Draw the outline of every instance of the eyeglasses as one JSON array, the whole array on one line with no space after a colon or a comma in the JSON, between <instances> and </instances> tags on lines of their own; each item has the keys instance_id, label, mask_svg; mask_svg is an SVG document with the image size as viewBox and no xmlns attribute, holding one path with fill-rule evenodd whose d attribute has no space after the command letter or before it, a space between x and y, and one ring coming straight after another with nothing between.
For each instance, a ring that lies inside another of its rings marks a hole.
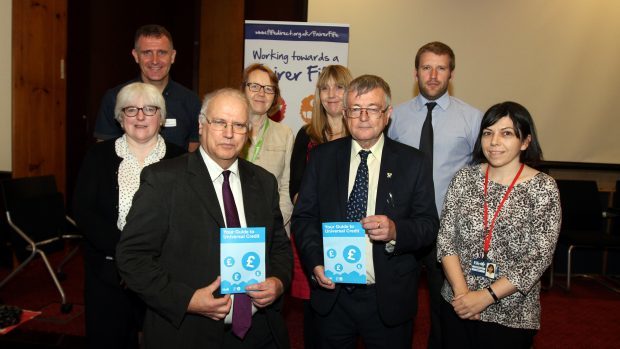
<instances>
[{"instance_id":1,"label":"eyeglasses","mask_svg":"<svg viewBox=\"0 0 620 349\"><path fill-rule=\"evenodd\" d=\"M125 115L125 116L129 117L133 117L137 116L139 111L142 111L143 115L148 116L154 116L160 108L161 107L153 106L144 106L140 108L138 107L133 106L129 106L121 109Z\"/></svg>"},{"instance_id":2,"label":"eyeglasses","mask_svg":"<svg viewBox=\"0 0 620 349\"><path fill-rule=\"evenodd\" d=\"M345 116L349 118L360 118L363 112L365 111L368 117L377 119L381 117L384 112L388 109L387 107L382 110L380 108L374 107L360 108L362 107L353 107L344 109Z\"/></svg>"},{"instance_id":3,"label":"eyeglasses","mask_svg":"<svg viewBox=\"0 0 620 349\"><path fill-rule=\"evenodd\" d=\"M220 119L210 120L207 118L205 118L208 124L211 125L212 129L216 131L223 131L227 128L229 124L231 124L233 133L240 134L246 134L248 131L248 124L233 122L229 123L225 121Z\"/></svg>"},{"instance_id":4,"label":"eyeglasses","mask_svg":"<svg viewBox=\"0 0 620 349\"><path fill-rule=\"evenodd\" d=\"M259 92L262 88L264 91L264 93L269 94L275 94L276 92L276 87L272 85L261 85L257 83L246 83L246 85L249 89L250 91L255 92Z\"/></svg>"}]
</instances>

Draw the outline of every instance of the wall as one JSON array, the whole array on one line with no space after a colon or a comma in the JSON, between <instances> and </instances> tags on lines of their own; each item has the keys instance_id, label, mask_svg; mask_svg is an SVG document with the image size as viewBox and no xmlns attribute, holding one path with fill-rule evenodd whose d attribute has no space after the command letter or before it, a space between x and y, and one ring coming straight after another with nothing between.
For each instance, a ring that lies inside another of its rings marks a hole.
<instances>
[{"instance_id":1,"label":"wall","mask_svg":"<svg viewBox=\"0 0 620 349\"><path fill-rule=\"evenodd\" d=\"M341 0L336 3L330 0L308 0L308 22L349 23L351 27L350 66L354 74L375 73L385 78L392 87L395 104L413 97L413 60L417 48L429 41L438 40L446 42L455 50L457 67L451 88L454 95L483 110L496 102L509 99L522 103L530 110L536 121L546 159L557 161L620 163L620 128L615 107L619 99L620 60L620 2L613 0L550 0L546 1L526 0L516 2L485 0L462 1L448 0L391 0L387 2L368 0ZM12 5L10 0L1 0L0 5L0 171L11 171L11 47Z\"/></svg>"},{"instance_id":2,"label":"wall","mask_svg":"<svg viewBox=\"0 0 620 349\"><path fill-rule=\"evenodd\" d=\"M421 45L434 40L446 42L456 53L456 68L451 90L454 95L484 111L493 104L505 100L514 100L526 106L535 119L546 159L556 161L620 163L620 124L616 107L620 98L618 83L620 79L620 2L613 0L534 0L510 1L482 0L466 1L444 0L395 0L385 1L363 0L308 0L308 22L350 23L350 42L349 65L354 75L371 73L382 76L391 86L395 105L410 98L414 95L413 69L415 53Z\"/></svg>"},{"instance_id":3,"label":"wall","mask_svg":"<svg viewBox=\"0 0 620 349\"><path fill-rule=\"evenodd\" d=\"M7 0L2 0L0 3L0 171L11 171L11 128L11 99L11 78L12 50L11 45L12 29L12 2Z\"/></svg>"}]
</instances>

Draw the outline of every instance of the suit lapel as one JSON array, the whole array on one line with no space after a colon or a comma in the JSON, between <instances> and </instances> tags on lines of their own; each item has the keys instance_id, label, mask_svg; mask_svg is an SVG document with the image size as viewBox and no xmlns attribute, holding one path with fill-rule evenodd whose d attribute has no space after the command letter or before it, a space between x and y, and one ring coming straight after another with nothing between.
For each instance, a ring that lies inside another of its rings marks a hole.
<instances>
[{"instance_id":1,"label":"suit lapel","mask_svg":"<svg viewBox=\"0 0 620 349\"><path fill-rule=\"evenodd\" d=\"M386 214L386 205L393 200L391 190L391 182L394 175L393 171L396 166L397 157L392 147L389 139L386 136L382 154L379 174L375 208L375 214Z\"/></svg>"},{"instance_id":2,"label":"suit lapel","mask_svg":"<svg viewBox=\"0 0 620 349\"><path fill-rule=\"evenodd\" d=\"M347 142L342 142L342 146L338 149L336 154L337 160L336 178L338 191L338 202L342 218L346 220L346 210L349 193L348 192L348 186L350 163L351 143L353 138L349 137Z\"/></svg>"},{"instance_id":3,"label":"suit lapel","mask_svg":"<svg viewBox=\"0 0 620 349\"><path fill-rule=\"evenodd\" d=\"M243 199L246 223L248 227L264 226L257 214L255 203L261 202L260 193L262 192L254 172L249 165L249 163L242 159L239 159L238 162L241 181Z\"/></svg>"},{"instance_id":4,"label":"suit lapel","mask_svg":"<svg viewBox=\"0 0 620 349\"><path fill-rule=\"evenodd\" d=\"M189 186L194 190L195 190L200 201L207 211L218 224L222 227L226 227L222 214L218 199L207 168L201 156L199 150L188 156L188 160Z\"/></svg>"}]
</instances>

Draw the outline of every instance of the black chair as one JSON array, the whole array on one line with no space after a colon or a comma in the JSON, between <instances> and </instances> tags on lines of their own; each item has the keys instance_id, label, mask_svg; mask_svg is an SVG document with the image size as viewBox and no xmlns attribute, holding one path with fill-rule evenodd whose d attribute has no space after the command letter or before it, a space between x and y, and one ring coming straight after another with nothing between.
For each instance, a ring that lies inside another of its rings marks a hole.
<instances>
[{"instance_id":1,"label":"black chair","mask_svg":"<svg viewBox=\"0 0 620 349\"><path fill-rule=\"evenodd\" d=\"M20 263L11 273L0 282L0 288L21 271L33 260L36 255L40 255L61 297L61 312L66 313L71 312L72 304L67 302L65 293L59 281L58 275L62 275L62 266L79 250L77 244L58 266L56 272L52 268L45 250L64 248L64 239L72 239L81 238L73 220L65 215L65 208L63 195L58 192L54 176L43 176L3 180L1 186L7 220L15 234L10 234L10 242Z\"/></svg>"},{"instance_id":2,"label":"black chair","mask_svg":"<svg viewBox=\"0 0 620 349\"><path fill-rule=\"evenodd\" d=\"M611 284L604 278L605 274L604 259L602 262L601 275L585 274L572 275L573 253L575 249L582 248L597 249L604 252L608 249L615 249L620 248L620 236L612 235L607 229L607 221L613 214L603 209L596 181L584 180L557 180L560 195L562 211L562 225L559 237L559 244L567 245L566 290L570 290L571 279L573 276L590 277L616 292L620 292L620 290Z\"/></svg>"}]
</instances>

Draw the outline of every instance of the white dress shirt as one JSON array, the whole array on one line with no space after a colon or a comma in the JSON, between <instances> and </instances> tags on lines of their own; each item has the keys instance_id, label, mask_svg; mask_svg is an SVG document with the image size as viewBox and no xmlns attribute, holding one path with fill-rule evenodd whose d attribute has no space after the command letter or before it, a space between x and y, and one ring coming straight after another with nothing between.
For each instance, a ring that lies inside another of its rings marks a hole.
<instances>
[{"instance_id":1,"label":"white dress shirt","mask_svg":"<svg viewBox=\"0 0 620 349\"><path fill-rule=\"evenodd\" d=\"M372 151L367 158L367 162L369 174L368 183L368 192L366 216L370 216L375 214L376 199L380 169L382 152L385 140L382 133L379 139L370 149L364 149ZM348 188L349 196L353 188L358 168L361 161L359 153L363 148L354 139L352 142L350 160ZM366 268L367 284L375 284L375 279L374 266L372 249L374 244L366 234Z\"/></svg>"},{"instance_id":2,"label":"white dress shirt","mask_svg":"<svg viewBox=\"0 0 620 349\"><path fill-rule=\"evenodd\" d=\"M221 211L225 221L226 214L225 212L222 193L223 177L222 172L226 170L232 171L229 177L229 182L237 210L241 227L247 227L245 216L241 183L238 166L238 159L227 169L222 169L204 150L201 145L199 149L201 155L210 175L218 200ZM226 324L232 324L233 307L232 307L224 320ZM252 303L252 316L256 313L257 309ZM234 295L231 295L231 299L234 301ZM219 235L221 232L212 232Z\"/></svg>"}]
</instances>

